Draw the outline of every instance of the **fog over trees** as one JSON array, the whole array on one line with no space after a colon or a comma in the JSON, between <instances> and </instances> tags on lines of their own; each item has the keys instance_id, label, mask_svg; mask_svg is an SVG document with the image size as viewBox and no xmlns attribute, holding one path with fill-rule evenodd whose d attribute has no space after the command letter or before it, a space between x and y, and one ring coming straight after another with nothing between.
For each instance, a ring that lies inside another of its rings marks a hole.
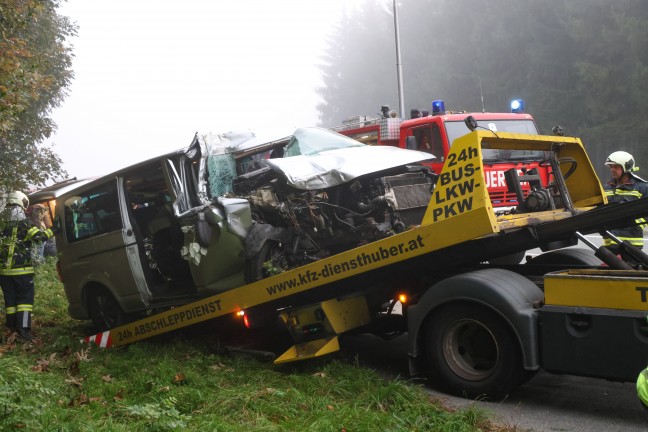
<instances>
[{"instance_id":1,"label":"fog over trees","mask_svg":"<svg viewBox=\"0 0 648 432\"><path fill-rule=\"evenodd\" d=\"M648 178L648 31L648 10L644 0L493 0L486 2L475 0L400 0L398 9L406 117L412 107L430 109L431 100L443 99L447 110L506 112L512 99L525 99L526 111L535 117L541 133L550 134L554 125L562 125L567 135L581 137L602 180L609 176L603 165L608 154L619 149L632 153L642 170L638 174ZM346 118L355 115L377 116L380 105L388 104L392 109L398 109L394 23L391 0L368 0L344 17L330 40L321 67L324 79L320 94L323 102L318 106L321 124L328 127L338 125Z\"/></svg>"}]
</instances>

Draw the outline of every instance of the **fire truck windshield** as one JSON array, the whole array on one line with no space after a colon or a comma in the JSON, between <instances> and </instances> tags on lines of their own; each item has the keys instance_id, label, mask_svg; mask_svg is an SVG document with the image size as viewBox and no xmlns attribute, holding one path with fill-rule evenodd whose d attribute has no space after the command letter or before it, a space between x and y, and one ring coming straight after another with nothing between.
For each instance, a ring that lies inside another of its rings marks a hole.
<instances>
[{"instance_id":1,"label":"fire truck windshield","mask_svg":"<svg viewBox=\"0 0 648 432\"><path fill-rule=\"evenodd\" d=\"M478 127L496 132L506 132L537 135L538 133L535 124L532 120L524 119L519 120L478 120ZM483 149L483 161L492 163L499 162L505 162L514 160L518 161L523 160L536 161L543 160L545 156L543 151L516 151L513 155L509 150L489 149ZM463 121L445 121L446 131L450 145L458 138L470 132Z\"/></svg>"}]
</instances>

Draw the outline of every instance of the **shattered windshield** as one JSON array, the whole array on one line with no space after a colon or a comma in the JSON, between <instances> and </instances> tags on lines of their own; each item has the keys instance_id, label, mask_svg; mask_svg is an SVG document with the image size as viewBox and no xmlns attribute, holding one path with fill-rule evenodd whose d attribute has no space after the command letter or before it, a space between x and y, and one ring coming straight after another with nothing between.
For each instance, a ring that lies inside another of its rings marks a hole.
<instances>
[{"instance_id":1,"label":"shattered windshield","mask_svg":"<svg viewBox=\"0 0 648 432\"><path fill-rule=\"evenodd\" d=\"M340 134L324 129L312 127L314 128L303 128L297 129L286 146L284 157L303 155L311 155L330 150L354 147L364 147L365 145L355 140Z\"/></svg>"},{"instance_id":2,"label":"shattered windshield","mask_svg":"<svg viewBox=\"0 0 648 432\"><path fill-rule=\"evenodd\" d=\"M298 128L290 137L282 152L280 146L271 150L263 144L259 145L258 152L254 152L254 148L246 148L244 156L239 152L210 152L206 162L208 198L212 199L233 192L233 180L238 176L267 166L285 176L290 184L296 187L306 189L333 186L372 171L415 162L429 158L429 154L379 146L368 146L346 136L321 128ZM276 150L278 156L273 155Z\"/></svg>"},{"instance_id":3,"label":"shattered windshield","mask_svg":"<svg viewBox=\"0 0 648 432\"><path fill-rule=\"evenodd\" d=\"M532 120L523 119L521 120L481 120L477 121L478 125L482 128L496 132L507 132L534 135L538 134L535 124ZM515 160L530 160L537 161L545 159L544 152L528 150L511 152L510 150L492 149L483 149L482 154L485 162L503 162ZM463 121L447 121L445 125L450 145L458 138L470 132Z\"/></svg>"}]
</instances>

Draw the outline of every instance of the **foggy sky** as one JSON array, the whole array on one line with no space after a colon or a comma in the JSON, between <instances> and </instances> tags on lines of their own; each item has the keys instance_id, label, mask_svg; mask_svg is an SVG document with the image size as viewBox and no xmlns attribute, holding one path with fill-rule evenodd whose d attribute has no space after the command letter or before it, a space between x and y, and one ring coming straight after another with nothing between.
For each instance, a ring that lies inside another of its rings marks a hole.
<instances>
[{"instance_id":1,"label":"foggy sky","mask_svg":"<svg viewBox=\"0 0 648 432\"><path fill-rule=\"evenodd\" d=\"M70 176L82 178L101 175L154 156L187 146L196 132L223 132L233 130L251 130L263 138L272 139L290 134L296 127L316 125L318 121L315 106L319 100L314 89L321 84L317 67L329 31L342 11L354 3L348 0L240 0L232 1L186 0L182 2L163 0L68 0L59 11L79 24L79 35L73 39L75 78L63 103L52 115L59 128L48 142L53 144Z\"/></svg>"}]
</instances>

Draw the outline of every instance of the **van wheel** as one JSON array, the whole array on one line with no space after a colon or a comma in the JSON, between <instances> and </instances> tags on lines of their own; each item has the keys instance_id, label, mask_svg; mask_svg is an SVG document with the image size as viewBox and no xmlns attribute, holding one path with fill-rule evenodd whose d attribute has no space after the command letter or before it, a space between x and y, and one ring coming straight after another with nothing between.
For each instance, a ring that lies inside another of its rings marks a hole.
<instances>
[{"instance_id":1,"label":"van wheel","mask_svg":"<svg viewBox=\"0 0 648 432\"><path fill-rule=\"evenodd\" d=\"M87 298L88 308L88 313L94 325L98 331L105 331L117 327L126 323L126 315L122 310L120 306L108 289L104 287L94 287L89 290Z\"/></svg>"},{"instance_id":2,"label":"van wheel","mask_svg":"<svg viewBox=\"0 0 648 432\"><path fill-rule=\"evenodd\" d=\"M263 245L258 254L247 262L245 272L246 279L249 283L275 275L287 270L289 267L280 243L268 240Z\"/></svg>"},{"instance_id":3,"label":"van wheel","mask_svg":"<svg viewBox=\"0 0 648 432\"><path fill-rule=\"evenodd\" d=\"M525 380L526 374L523 366L521 352L513 334L500 317L483 306L465 303L445 306L433 315L426 328L425 347L430 373L431 385L440 387L449 393L473 399L478 398L489 398L498 399L505 396Z\"/></svg>"}]
</instances>

